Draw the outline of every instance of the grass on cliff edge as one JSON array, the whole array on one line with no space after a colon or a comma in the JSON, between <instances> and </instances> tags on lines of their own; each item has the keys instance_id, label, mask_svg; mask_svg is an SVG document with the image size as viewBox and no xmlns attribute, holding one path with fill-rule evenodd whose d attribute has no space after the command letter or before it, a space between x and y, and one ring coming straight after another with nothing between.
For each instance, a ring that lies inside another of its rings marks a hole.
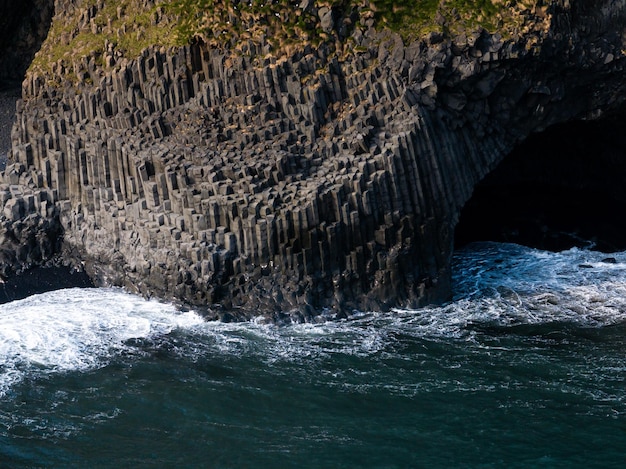
<instances>
[{"instance_id":1,"label":"grass on cliff edge","mask_svg":"<svg viewBox=\"0 0 626 469\"><path fill-rule=\"evenodd\" d=\"M108 43L113 45L113 54L117 57L133 58L138 56L142 50L151 45L177 45L177 38L175 18L167 16L165 5L169 2L162 0L147 2L141 2L137 0L84 0L76 3L76 7L71 11L56 12L47 38L31 64L30 70L48 71L56 64L62 62L66 67L83 58L96 57L98 65L103 66Z\"/></svg>"},{"instance_id":2,"label":"grass on cliff edge","mask_svg":"<svg viewBox=\"0 0 626 469\"><path fill-rule=\"evenodd\" d=\"M459 26L463 28L474 28L479 26L492 31L496 29L496 19L500 8L496 4L501 2L489 0L415 0L411 1L375 0L374 5L379 26L384 26L400 34L405 38L413 38L423 32L437 31L441 32L450 26Z\"/></svg>"},{"instance_id":3,"label":"grass on cliff edge","mask_svg":"<svg viewBox=\"0 0 626 469\"><path fill-rule=\"evenodd\" d=\"M30 68L44 73L54 69L57 63L66 69L84 57L93 57L99 66L103 66L108 44L113 44L115 57L136 58L144 48L152 45L175 46L187 43L195 37L201 37L211 45L237 49L247 42L261 46L257 50L275 53L309 44L316 46L323 42L341 40L357 27L364 28L368 19L374 19L376 29L387 29L398 33L408 41L434 31L452 34L481 27L493 32L499 29L504 35L520 25L520 13L543 4L543 0L250 0L81 0L73 11L59 12L55 17L48 37ZM322 30L321 20L315 13L323 8L331 9L338 20L334 24L347 26L342 34ZM315 9L302 10L299 5L312 4ZM84 70L73 70L77 75L84 74Z\"/></svg>"},{"instance_id":4,"label":"grass on cliff edge","mask_svg":"<svg viewBox=\"0 0 626 469\"><path fill-rule=\"evenodd\" d=\"M331 8L338 18L349 18L349 23L353 28L356 22L372 13L377 29L388 29L398 33L406 40L416 39L432 31L454 34L458 31L482 27L492 32L502 29L504 33L519 25L520 13L544 4L544 0L314 0L315 9ZM180 18L176 31L179 42L184 44L196 36L212 39L217 38L229 39L233 36L250 38L259 25L265 25L264 32L272 35L265 39L280 39L284 42L294 39L305 40L328 39L320 27L318 17L299 7L307 2L303 0L173 0L168 8Z\"/></svg>"}]
</instances>

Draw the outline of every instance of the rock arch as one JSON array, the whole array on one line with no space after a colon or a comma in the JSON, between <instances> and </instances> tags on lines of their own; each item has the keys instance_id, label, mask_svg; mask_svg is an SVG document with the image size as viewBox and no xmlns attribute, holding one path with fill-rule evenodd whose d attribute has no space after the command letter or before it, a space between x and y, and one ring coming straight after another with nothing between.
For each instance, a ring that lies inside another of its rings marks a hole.
<instances>
[{"instance_id":1,"label":"rock arch","mask_svg":"<svg viewBox=\"0 0 626 469\"><path fill-rule=\"evenodd\" d=\"M433 35L408 45L391 33L371 30L358 38L359 48L345 58L309 48L287 57L239 56L199 43L176 49L148 48L135 60L119 60L112 68L100 67L93 57L79 58L69 67L56 67L56 85L36 74L28 75L14 136L12 158L0 185L4 225L9 231L27 220L34 224L42 220L63 231L62 250L65 257L84 264L92 277L103 283L123 285L141 293L214 307L210 314L245 316L291 312L301 319L327 308L338 312L420 305L449 298L450 266L456 225L476 186L525 139L559 123L600 117L621 108L626 100L624 16L626 2L554 1L546 8L543 26L511 41L482 30L449 38ZM36 236L22 257L42 248Z\"/></svg>"}]
</instances>

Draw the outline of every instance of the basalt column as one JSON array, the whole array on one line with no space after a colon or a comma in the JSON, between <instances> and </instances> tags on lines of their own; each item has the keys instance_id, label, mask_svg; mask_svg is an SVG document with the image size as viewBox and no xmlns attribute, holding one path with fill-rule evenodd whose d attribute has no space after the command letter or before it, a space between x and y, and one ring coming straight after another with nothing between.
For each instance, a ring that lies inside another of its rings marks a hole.
<instances>
[{"instance_id":1,"label":"basalt column","mask_svg":"<svg viewBox=\"0 0 626 469\"><path fill-rule=\"evenodd\" d=\"M0 303L17 299L36 293L63 287L93 285L86 276L76 273L75 269L62 262L58 255L61 245L62 231L54 205L46 203L46 196L39 191L26 186L2 185L0 200L2 210L0 217ZM48 33L54 9L54 0L27 0L17 1L1 0L0 5L0 170L4 170L7 162L7 154L11 160L12 130L15 120L16 105L21 95L21 84L27 69ZM41 211L42 204L47 207Z\"/></svg>"},{"instance_id":2,"label":"basalt column","mask_svg":"<svg viewBox=\"0 0 626 469\"><path fill-rule=\"evenodd\" d=\"M54 0L27 0L18 2L6 0L1 0L0 5L0 170L4 169L6 162L6 157L11 145L10 136L14 119L16 102L21 93L20 84L28 67L37 51L46 37L52 17L54 5Z\"/></svg>"},{"instance_id":3,"label":"basalt column","mask_svg":"<svg viewBox=\"0 0 626 469\"><path fill-rule=\"evenodd\" d=\"M305 47L277 57L249 44L245 55L199 41L177 48L148 47L134 59L120 59L113 50L104 63L94 55L56 64L52 76L28 74L13 136L14 146L1 189L6 227L17 227L28 216L60 221L64 257L82 264L96 281L208 308L207 314L225 319L290 314L298 320L326 312L412 307L448 299L455 226L476 185L525 139L558 123L593 118L622 106L626 92L624 42L618 32L624 24L624 3L606 2L606 8L592 9L585 3L555 2L536 8L539 26L513 40L481 30L449 37L433 34L406 45L399 36L370 28L352 38L357 46L342 55L327 47ZM86 28L104 1L79 14ZM30 243L24 253L44 250L48 247ZM109 26L94 24L94 31Z\"/></svg>"}]
</instances>

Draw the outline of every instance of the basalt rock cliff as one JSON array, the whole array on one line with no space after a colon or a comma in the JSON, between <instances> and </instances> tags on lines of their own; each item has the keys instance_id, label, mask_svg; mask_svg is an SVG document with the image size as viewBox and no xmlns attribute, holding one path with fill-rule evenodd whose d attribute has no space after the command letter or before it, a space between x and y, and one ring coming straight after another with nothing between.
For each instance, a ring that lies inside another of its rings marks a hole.
<instances>
[{"instance_id":1,"label":"basalt rock cliff","mask_svg":"<svg viewBox=\"0 0 626 469\"><path fill-rule=\"evenodd\" d=\"M205 36L180 47L147 46L137 57L126 57L108 40L101 55L76 56L49 64L47 73L33 66L25 78L12 135L12 150L0 189L2 212L0 235L2 275L10 277L33 266L60 262L83 268L97 284L118 285L139 293L207 307L207 314L224 319L287 314L307 319L322 311L378 310L445 301L450 296L450 261L458 216L477 185L502 159L529 136L558 123L609 116L623 107L626 95L625 54L626 1L553 0L520 7L522 20L513 32L447 28L445 17L439 19L441 30L408 40L378 25L364 5L342 10L305 1L293 5L318 19L320 28L333 40L277 50L261 40L222 45ZM80 17L79 28L68 33L67 40L85 30L96 34L116 26L93 20L111 1L56 0L53 27L69 17ZM151 22L170 21L158 2L147 1L153 12ZM116 32L140 36L141 30Z\"/></svg>"}]
</instances>

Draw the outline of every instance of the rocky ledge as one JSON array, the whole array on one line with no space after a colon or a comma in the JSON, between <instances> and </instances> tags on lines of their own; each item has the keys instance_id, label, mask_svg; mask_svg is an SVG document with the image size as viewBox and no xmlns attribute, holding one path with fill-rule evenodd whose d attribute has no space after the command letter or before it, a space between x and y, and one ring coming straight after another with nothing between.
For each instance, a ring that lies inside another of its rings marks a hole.
<instances>
[{"instance_id":1,"label":"rocky ledge","mask_svg":"<svg viewBox=\"0 0 626 469\"><path fill-rule=\"evenodd\" d=\"M308 319L324 310L341 314L353 309L375 310L445 301L450 295L450 263L456 222L475 185L525 137L559 122L602 117L623 105L626 87L624 49L625 2L539 1L527 13L540 28L527 28L520 36L506 39L483 29L455 35L433 34L406 44L398 34L374 29L366 17L352 35L352 52L343 55L328 47L305 47L279 58L250 43L244 55L200 41L177 48L148 47L135 60L115 59L102 66L93 57L77 58L71 66L55 65L56 82L36 73L27 74L12 136L12 152L0 186L2 210L0 237L4 276L56 259L83 267L96 284L120 285L137 292L206 307L207 316L239 319L260 315ZM339 16L323 16L327 29L346 25ZM84 11L86 27L98 6Z\"/></svg>"}]
</instances>

